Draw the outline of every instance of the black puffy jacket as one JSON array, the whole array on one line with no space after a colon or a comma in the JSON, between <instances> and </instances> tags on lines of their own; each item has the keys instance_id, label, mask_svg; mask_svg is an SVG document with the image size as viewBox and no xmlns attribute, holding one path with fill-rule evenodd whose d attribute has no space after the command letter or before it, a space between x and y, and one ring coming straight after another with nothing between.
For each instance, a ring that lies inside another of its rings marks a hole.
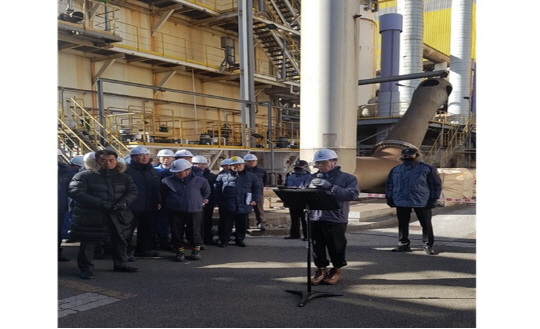
<instances>
[{"instance_id":1,"label":"black puffy jacket","mask_svg":"<svg viewBox=\"0 0 540 329\"><path fill-rule=\"evenodd\" d=\"M129 209L118 212L103 209L103 202L108 201L116 203L121 202L125 202L128 206L137 199L138 189L130 175L123 173L125 165L118 163L117 167L111 170L101 169L94 165L92 169L77 173L70 182L68 195L74 200L74 204L70 237L77 240L103 240L107 237L109 220L113 223L120 235L126 238L131 234L133 215Z\"/></svg>"},{"instance_id":2,"label":"black puffy jacket","mask_svg":"<svg viewBox=\"0 0 540 329\"><path fill-rule=\"evenodd\" d=\"M141 164L132 160L126 170L126 174L130 175L133 179L138 189L138 196L135 202L130 205L130 209L134 212L155 212L158 210L158 206L161 202L160 189L161 180L158 171L152 167L151 163L145 164Z\"/></svg>"}]
</instances>

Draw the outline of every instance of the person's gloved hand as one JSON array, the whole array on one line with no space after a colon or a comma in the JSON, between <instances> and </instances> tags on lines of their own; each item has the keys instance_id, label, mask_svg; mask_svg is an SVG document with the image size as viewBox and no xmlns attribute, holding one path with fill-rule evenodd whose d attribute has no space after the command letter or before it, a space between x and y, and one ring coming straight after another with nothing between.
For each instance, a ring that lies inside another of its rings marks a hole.
<instances>
[{"instance_id":1,"label":"person's gloved hand","mask_svg":"<svg viewBox=\"0 0 540 329\"><path fill-rule=\"evenodd\" d=\"M395 207L395 205L393 201L393 198L386 198L386 202L388 206L393 207Z\"/></svg>"},{"instance_id":2,"label":"person's gloved hand","mask_svg":"<svg viewBox=\"0 0 540 329\"><path fill-rule=\"evenodd\" d=\"M126 209L127 209L127 204L124 202L120 202L115 204L113 210L116 211L122 211Z\"/></svg>"},{"instance_id":3,"label":"person's gloved hand","mask_svg":"<svg viewBox=\"0 0 540 329\"><path fill-rule=\"evenodd\" d=\"M316 178L311 181L311 183L317 188L327 190L331 189L333 185L329 182L326 180L320 178Z\"/></svg>"},{"instance_id":4,"label":"person's gloved hand","mask_svg":"<svg viewBox=\"0 0 540 329\"><path fill-rule=\"evenodd\" d=\"M102 201L100 204L101 208L105 210L112 210L114 208L115 204L114 202L106 201Z\"/></svg>"},{"instance_id":5,"label":"person's gloved hand","mask_svg":"<svg viewBox=\"0 0 540 329\"><path fill-rule=\"evenodd\" d=\"M427 207L429 208L433 208L437 207L438 199L429 199Z\"/></svg>"}]
</instances>

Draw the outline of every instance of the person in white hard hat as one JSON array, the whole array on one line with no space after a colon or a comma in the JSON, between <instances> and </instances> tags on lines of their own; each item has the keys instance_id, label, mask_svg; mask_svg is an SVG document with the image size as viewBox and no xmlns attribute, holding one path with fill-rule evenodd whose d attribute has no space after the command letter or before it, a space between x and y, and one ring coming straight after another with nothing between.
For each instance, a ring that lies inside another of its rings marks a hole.
<instances>
[{"instance_id":1,"label":"person in white hard hat","mask_svg":"<svg viewBox=\"0 0 540 329\"><path fill-rule=\"evenodd\" d=\"M203 238L203 245L201 245L201 248L205 249L204 245L209 244L213 244L213 235L212 231L213 221L213 216L214 210L217 200L216 194L214 189L214 185L217 177L217 175L213 174L208 168L208 159L201 155L197 155L192 158L193 168L197 168L201 174L208 182L211 189L211 193L209 198L209 202L204 206L203 214L202 227L201 231Z\"/></svg>"},{"instance_id":2,"label":"person in white hard hat","mask_svg":"<svg viewBox=\"0 0 540 329\"><path fill-rule=\"evenodd\" d=\"M246 164L246 170L256 175L259 180L260 186L260 199L256 200L257 204L253 208L255 213L257 229L258 228L263 231L265 230L265 224L266 222L264 214L264 196L263 194L264 188L267 184L267 173L265 169L258 166L258 158L253 154L248 154L243 157Z\"/></svg>"},{"instance_id":3,"label":"person in white hard hat","mask_svg":"<svg viewBox=\"0 0 540 329\"><path fill-rule=\"evenodd\" d=\"M341 171L341 167L337 165L338 157L335 151L328 149L322 149L315 152L313 160L318 171L312 175L311 187L327 191L333 195L340 206L340 210L311 210L309 216L310 220L313 246L314 262L317 268L315 275L311 280L312 285L317 285L321 283L332 285L340 281L341 268L347 265L345 255L347 242L345 234L348 222L349 202L357 199L359 195L359 190L357 178L350 174ZM331 262L333 266L328 272L327 267ZM327 250L330 260L327 258Z\"/></svg>"},{"instance_id":4,"label":"person in white hard hat","mask_svg":"<svg viewBox=\"0 0 540 329\"><path fill-rule=\"evenodd\" d=\"M155 165L154 168L155 169L159 172L160 172L165 169L170 168L170 166L175 159L174 157L174 153L172 150L168 149L163 149L158 152L157 156L159 160L159 164Z\"/></svg>"},{"instance_id":5,"label":"person in white hard hat","mask_svg":"<svg viewBox=\"0 0 540 329\"><path fill-rule=\"evenodd\" d=\"M176 253L174 260L181 263L185 258L184 253L186 246L184 239L184 233L192 250L190 257L193 261L201 259L200 252L200 247L202 243L201 230L200 231L204 205L208 203L208 198L210 195L210 187L206 179L193 175L191 170L192 164L188 161L184 159L178 159L173 162L170 169L173 175L162 179L161 192L163 196L164 204L168 212L171 230L171 241Z\"/></svg>"},{"instance_id":6,"label":"person in white hard hat","mask_svg":"<svg viewBox=\"0 0 540 329\"><path fill-rule=\"evenodd\" d=\"M235 227L236 245L242 247L246 247L244 241L247 229L247 222L249 214L253 209L256 204L255 200L259 200L261 191L259 181L256 175L245 170L245 162L240 156L233 156L230 163L232 171L230 179L226 181L217 178L215 187L218 197L221 212L218 227L218 231L220 243L218 247L227 247L231 238L233 223Z\"/></svg>"},{"instance_id":7,"label":"person in white hard hat","mask_svg":"<svg viewBox=\"0 0 540 329\"><path fill-rule=\"evenodd\" d=\"M154 247L154 230L157 218L157 213L161 206L160 183L159 173L153 168L150 162L150 151L145 147L139 146L132 149L130 153L131 160L127 167L126 173L132 177L139 190L138 199L129 206L134 216L134 225L136 225L137 233L136 245L134 249L134 257L146 257L150 258L159 257L159 252L152 250ZM130 249L130 256L132 251Z\"/></svg>"}]
</instances>

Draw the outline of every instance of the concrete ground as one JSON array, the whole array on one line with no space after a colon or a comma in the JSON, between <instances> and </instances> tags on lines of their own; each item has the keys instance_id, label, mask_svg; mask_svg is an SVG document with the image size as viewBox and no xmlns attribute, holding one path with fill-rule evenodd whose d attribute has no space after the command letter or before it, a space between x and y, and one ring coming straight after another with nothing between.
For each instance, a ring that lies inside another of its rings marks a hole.
<instances>
[{"instance_id":1,"label":"concrete ground","mask_svg":"<svg viewBox=\"0 0 540 329\"><path fill-rule=\"evenodd\" d=\"M142 269L138 274L112 272L112 259L96 260L95 280L79 280L76 262L77 244L65 244L64 249L71 261L58 263L58 327L301 327L305 328L354 327L390 328L407 327L476 327L476 208L474 204L437 208L433 221L436 240L434 256L425 255L421 247L421 228L416 220L410 226L413 252L407 253L389 252L397 243L397 228L385 214L375 217L365 216L371 211L393 211L379 200L360 203L352 207L351 212L359 209L359 217L367 220L363 223L352 220L348 227L347 266L343 268L342 280L335 286L322 285L311 288L313 292L336 294L341 296L312 298L302 307L298 307L301 297L286 291L291 290L307 295L307 244L301 240L283 240L288 231L287 223L278 223L285 209L268 208L269 229L263 234L254 230L246 239L247 249L231 245L227 248L210 247L202 253L202 261L172 262L172 253L163 251L160 259L138 259L133 265ZM314 270L311 263L308 270Z\"/></svg>"}]
</instances>

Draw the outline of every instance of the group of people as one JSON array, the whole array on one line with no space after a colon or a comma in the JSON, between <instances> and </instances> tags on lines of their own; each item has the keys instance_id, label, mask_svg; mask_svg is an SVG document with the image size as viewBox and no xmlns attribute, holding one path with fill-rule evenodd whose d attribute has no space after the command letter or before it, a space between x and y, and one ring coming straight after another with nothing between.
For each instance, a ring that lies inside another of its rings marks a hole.
<instances>
[{"instance_id":1,"label":"group of people","mask_svg":"<svg viewBox=\"0 0 540 329\"><path fill-rule=\"evenodd\" d=\"M249 214L255 209L258 229L264 230L263 189L267 182L267 175L264 169L257 166L258 158L251 153L242 158L237 156L221 161L222 170L217 176L208 169L208 160L202 155L193 155L189 150L180 150L175 153L170 150L158 151L159 164L152 166L149 149L141 146L132 149L125 159L119 158L116 152L106 149L84 155L84 166L74 170L60 161L58 165L58 238L59 262L68 260L62 253L62 226L68 211L71 217L70 240L81 242L77 259L82 279L93 279L94 260L97 251L106 243L112 254L115 272L138 272L137 268L127 265L138 257L159 257L159 253L154 250L156 238L163 249L172 249L175 253L174 261L182 262L187 257L193 260L201 259L200 251L207 248L205 244L214 244L225 248L231 239L233 225L235 226L234 243L244 248ZM217 205L219 209L218 241L214 241L212 228L214 210ZM184 255L186 248L192 249L190 255ZM133 238L136 230L136 244ZM68 197L73 200L70 206Z\"/></svg>"},{"instance_id":2,"label":"group of people","mask_svg":"<svg viewBox=\"0 0 540 329\"><path fill-rule=\"evenodd\" d=\"M245 247L249 213L256 211L258 228L264 229L263 192L267 177L265 170L257 166L257 157L251 153L243 157L235 156L221 161L222 170L216 175L210 172L207 159L200 155L194 156L189 150L181 150L174 153L169 149L158 152L159 164L152 166L150 152L147 148L139 146L132 149L126 161L110 150L102 150L84 155L84 166L76 173L59 162L59 199L58 214L60 228L68 209L68 195L72 200L70 239L81 242L77 259L81 279L93 279L93 254L101 242L109 241L115 272L139 272L138 268L127 265L138 257L158 257L159 253L153 250L153 236L158 234L161 243L171 247L175 254L174 261L182 262L187 257L194 260L201 259L200 251L206 248L205 244L215 244L224 249L233 239L236 246ZM349 202L357 199L360 192L356 177L341 170L336 152L328 148L315 151L313 162L317 172L311 174L308 162L300 160L295 163L293 173L287 177L285 187L312 188L325 191L333 196L339 205L339 210L311 210L308 215L311 226L311 240L316 271L311 281L312 285L335 284L340 280L341 268L347 265L345 257L347 241L345 234L348 222ZM402 151L403 164L391 169L386 184L386 195L388 206L397 207L399 226L399 246L392 251L409 251L408 227L412 208L416 212L423 228L423 242L426 253L433 255L433 230L431 224L431 212L441 192L441 183L435 168L418 161L418 150L409 148ZM303 207L288 204L291 217L291 230L286 239L307 239L307 224ZM218 240L213 240L212 217L216 205L219 211ZM66 260L61 249L61 227L59 230L59 260ZM132 241L134 230L137 230L137 242L134 247ZM191 248L191 255L185 255L186 248Z\"/></svg>"}]
</instances>

